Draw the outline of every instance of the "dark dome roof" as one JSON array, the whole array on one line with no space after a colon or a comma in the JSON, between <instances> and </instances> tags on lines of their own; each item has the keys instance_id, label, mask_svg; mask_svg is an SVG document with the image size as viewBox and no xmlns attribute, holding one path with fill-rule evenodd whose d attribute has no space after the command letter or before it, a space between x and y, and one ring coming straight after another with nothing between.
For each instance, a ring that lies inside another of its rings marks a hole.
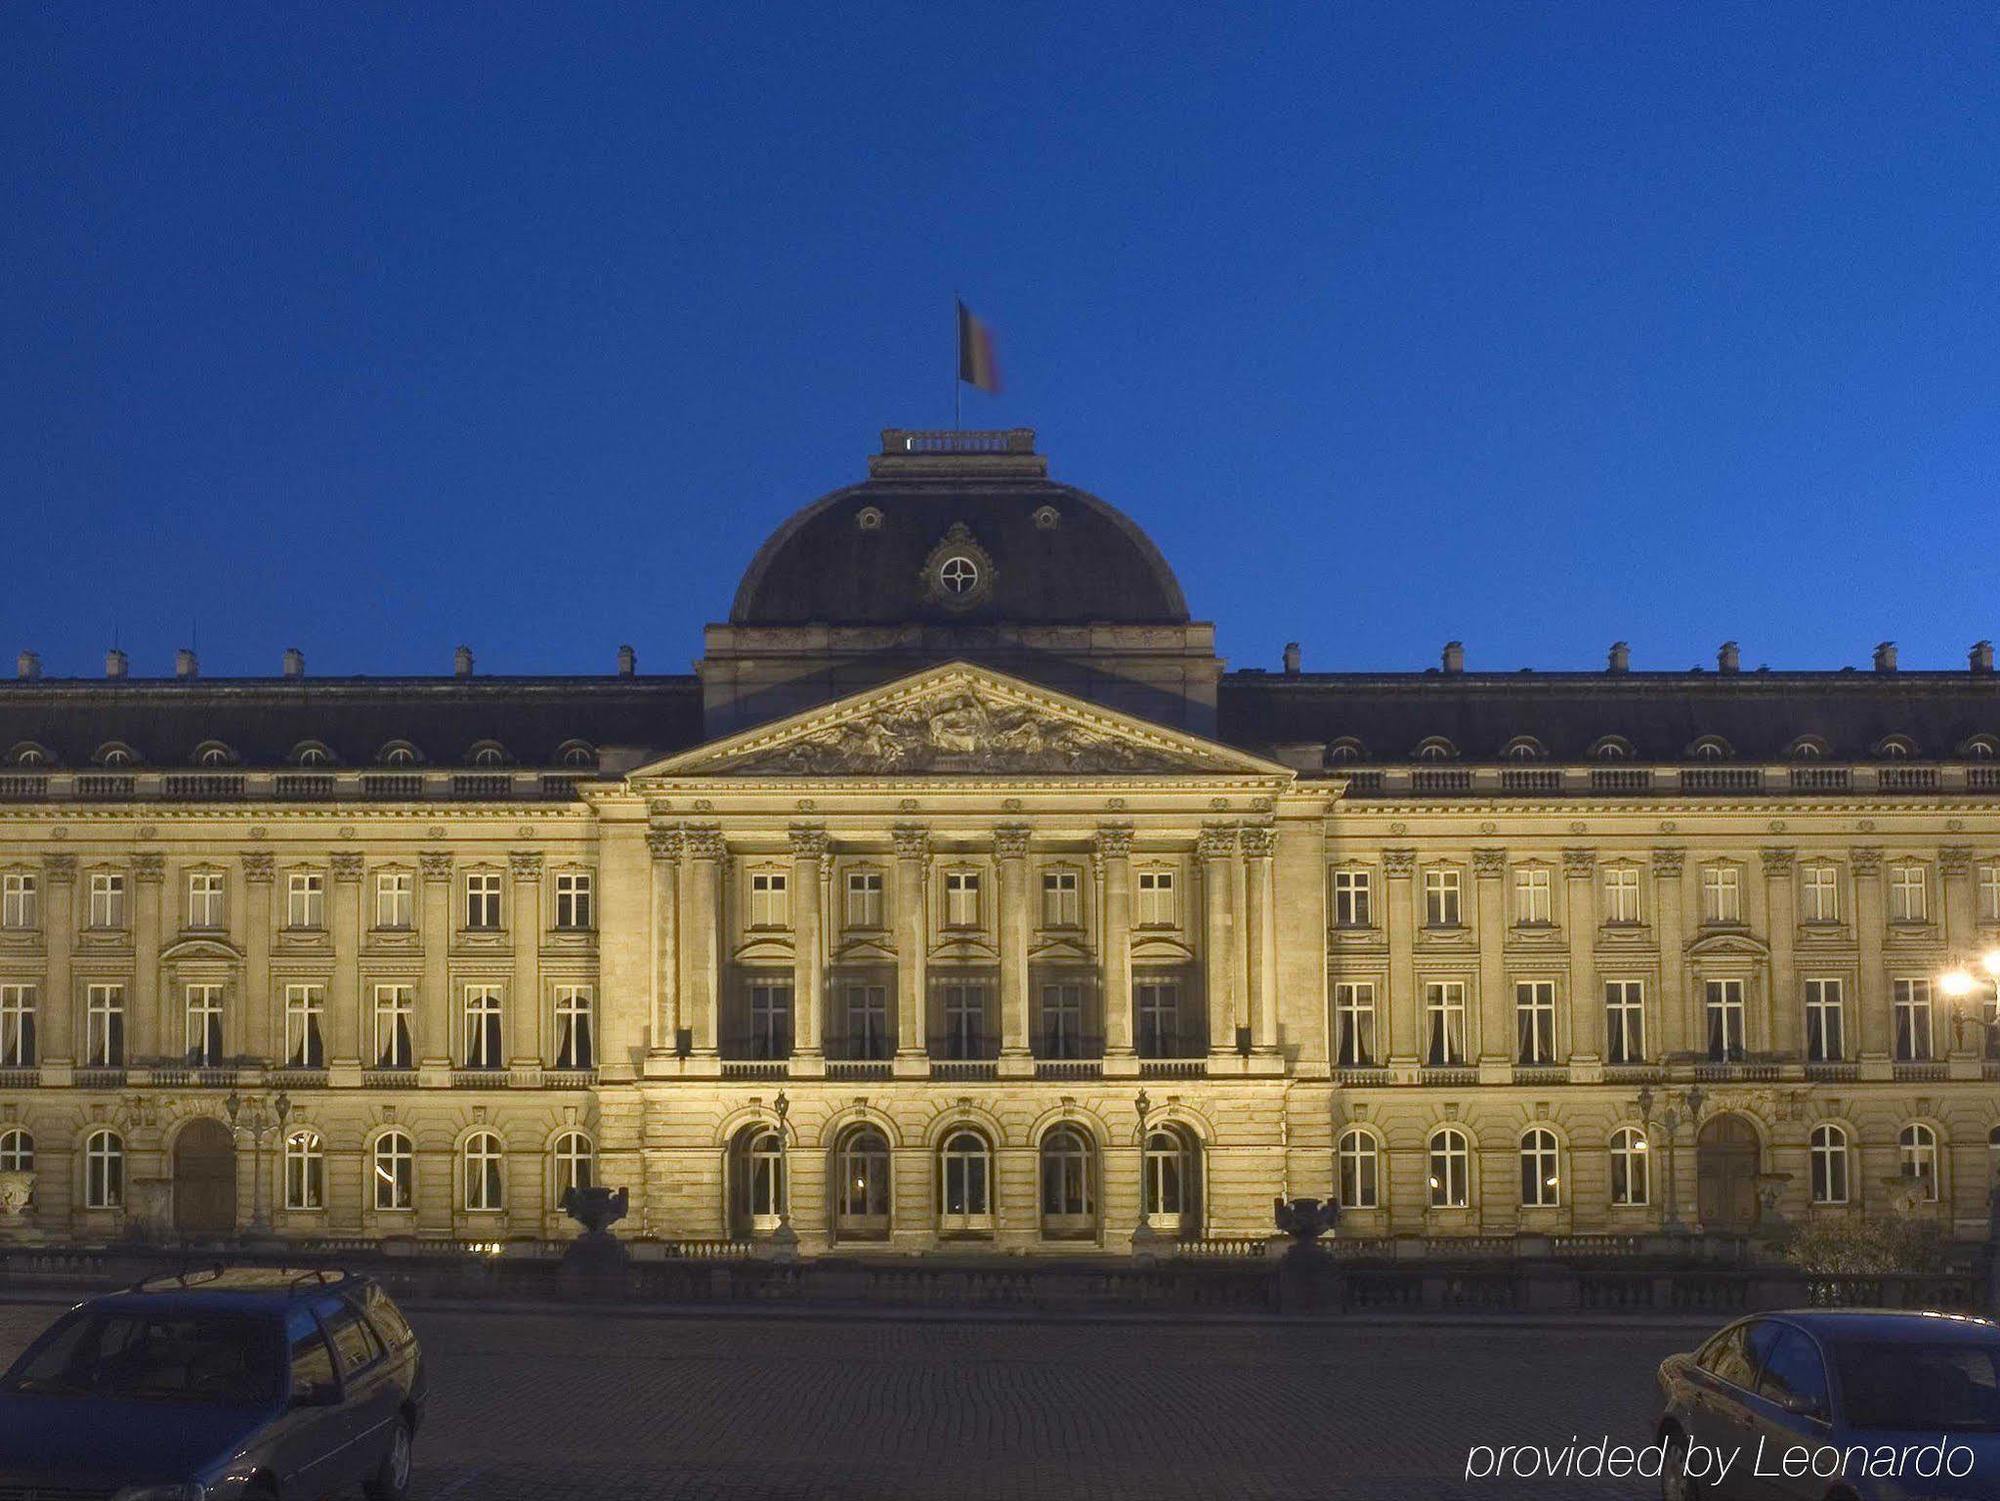
<instances>
[{"instance_id":1,"label":"dark dome roof","mask_svg":"<svg viewBox=\"0 0 2000 1501\"><path fill-rule=\"evenodd\" d=\"M1128 517L1093 495L1046 479L1039 456L1018 452L1004 456L908 456L893 452L873 461L870 481L833 492L792 515L761 547L743 577L732 606L731 623L743 625L940 623L967 624L1186 623L1190 617L1178 580L1154 544ZM954 556L970 562L974 584L956 598L940 583L939 570Z\"/></svg>"}]
</instances>

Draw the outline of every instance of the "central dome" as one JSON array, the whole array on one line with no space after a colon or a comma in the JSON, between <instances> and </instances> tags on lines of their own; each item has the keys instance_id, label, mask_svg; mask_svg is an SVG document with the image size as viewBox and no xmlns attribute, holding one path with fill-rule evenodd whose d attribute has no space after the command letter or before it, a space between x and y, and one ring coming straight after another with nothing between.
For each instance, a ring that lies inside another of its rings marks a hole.
<instances>
[{"instance_id":1,"label":"central dome","mask_svg":"<svg viewBox=\"0 0 2000 1501\"><path fill-rule=\"evenodd\" d=\"M795 513L759 548L736 593L730 616L732 625L878 625L906 623L949 625L1186 624L1190 617L1178 580L1152 541L1126 515L1088 492L1050 481L1029 431L928 433L891 429L865 483L832 492Z\"/></svg>"}]
</instances>

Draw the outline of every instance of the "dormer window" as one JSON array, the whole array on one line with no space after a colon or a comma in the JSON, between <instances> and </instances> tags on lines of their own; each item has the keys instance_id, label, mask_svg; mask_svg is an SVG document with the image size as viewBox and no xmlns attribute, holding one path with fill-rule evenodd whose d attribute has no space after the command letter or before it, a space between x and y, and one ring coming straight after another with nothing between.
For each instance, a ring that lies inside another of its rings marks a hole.
<instances>
[{"instance_id":1,"label":"dormer window","mask_svg":"<svg viewBox=\"0 0 2000 1501\"><path fill-rule=\"evenodd\" d=\"M594 767L598 759L596 750L586 742L574 740L566 743L557 750L556 763L564 767L582 769Z\"/></svg>"},{"instance_id":2,"label":"dormer window","mask_svg":"<svg viewBox=\"0 0 2000 1501\"><path fill-rule=\"evenodd\" d=\"M210 741L199 746L195 753L195 763L200 766L212 768L232 765L237 758L228 746L220 742Z\"/></svg>"},{"instance_id":3,"label":"dormer window","mask_svg":"<svg viewBox=\"0 0 2000 1501\"><path fill-rule=\"evenodd\" d=\"M379 764L387 766L407 767L419 764L421 758L415 747L409 741L390 741L382 747L376 758Z\"/></svg>"},{"instance_id":4,"label":"dormer window","mask_svg":"<svg viewBox=\"0 0 2000 1501\"><path fill-rule=\"evenodd\" d=\"M332 755L325 745L316 741L306 741L301 743L293 749L289 758L295 765L302 767L319 767L332 765Z\"/></svg>"},{"instance_id":5,"label":"dormer window","mask_svg":"<svg viewBox=\"0 0 2000 1501\"><path fill-rule=\"evenodd\" d=\"M1903 760L1913 758L1917 753L1916 743L1908 737L1901 735L1891 735L1880 741L1875 748L1875 754L1882 759L1891 760Z\"/></svg>"},{"instance_id":6,"label":"dormer window","mask_svg":"<svg viewBox=\"0 0 2000 1501\"><path fill-rule=\"evenodd\" d=\"M1733 750L1727 741L1718 736L1709 735L1699 738L1690 746L1687 753L1690 759L1707 762L1723 761L1733 757Z\"/></svg>"},{"instance_id":7,"label":"dormer window","mask_svg":"<svg viewBox=\"0 0 2000 1501\"><path fill-rule=\"evenodd\" d=\"M1430 737L1421 742L1415 749L1414 756L1419 761L1435 763L1451 761L1457 758L1457 749L1449 740L1442 737Z\"/></svg>"},{"instance_id":8,"label":"dormer window","mask_svg":"<svg viewBox=\"0 0 2000 1501\"><path fill-rule=\"evenodd\" d=\"M99 748L93 759L99 766L107 768L119 768L132 766L136 763L137 757L130 747L122 743L112 742Z\"/></svg>"},{"instance_id":9,"label":"dormer window","mask_svg":"<svg viewBox=\"0 0 2000 1501\"><path fill-rule=\"evenodd\" d=\"M1787 749L1786 754L1788 758L1801 761L1812 761L1824 759L1827 753L1827 744L1817 736L1806 735L1796 738Z\"/></svg>"},{"instance_id":10,"label":"dormer window","mask_svg":"<svg viewBox=\"0 0 2000 1501\"><path fill-rule=\"evenodd\" d=\"M1519 762L1546 760L1547 753L1541 743L1532 736L1517 736L1502 749L1502 759Z\"/></svg>"},{"instance_id":11,"label":"dormer window","mask_svg":"<svg viewBox=\"0 0 2000 1501\"><path fill-rule=\"evenodd\" d=\"M49 764L49 756L41 746L33 743L23 743L15 748L9 758L13 765L24 767L41 767Z\"/></svg>"},{"instance_id":12,"label":"dormer window","mask_svg":"<svg viewBox=\"0 0 2000 1501\"><path fill-rule=\"evenodd\" d=\"M1619 761L1633 759L1634 749L1630 742L1620 735L1607 735L1596 741L1591 747L1588 753L1592 759L1604 761Z\"/></svg>"},{"instance_id":13,"label":"dormer window","mask_svg":"<svg viewBox=\"0 0 2000 1501\"><path fill-rule=\"evenodd\" d=\"M1325 754L1325 762L1329 765L1340 765L1356 763L1366 758L1365 748L1360 740L1350 737L1344 737L1330 743Z\"/></svg>"},{"instance_id":14,"label":"dormer window","mask_svg":"<svg viewBox=\"0 0 2000 1501\"><path fill-rule=\"evenodd\" d=\"M1991 760L2000 755L2000 743L1990 736L1980 735L1968 740L1961 748L1961 753L1964 758L1970 760Z\"/></svg>"},{"instance_id":15,"label":"dormer window","mask_svg":"<svg viewBox=\"0 0 2000 1501\"><path fill-rule=\"evenodd\" d=\"M504 748L495 742L482 742L472 747L467 756L468 765L483 769L496 769L507 765L510 759Z\"/></svg>"}]
</instances>

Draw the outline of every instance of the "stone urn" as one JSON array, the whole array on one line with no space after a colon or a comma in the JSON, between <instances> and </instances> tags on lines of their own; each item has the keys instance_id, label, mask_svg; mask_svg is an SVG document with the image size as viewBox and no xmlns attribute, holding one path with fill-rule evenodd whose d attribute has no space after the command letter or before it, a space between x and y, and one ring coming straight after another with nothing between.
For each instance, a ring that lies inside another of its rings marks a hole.
<instances>
[{"instance_id":1,"label":"stone urn","mask_svg":"<svg viewBox=\"0 0 2000 1501\"><path fill-rule=\"evenodd\" d=\"M1342 1208L1336 1201L1302 1197L1274 1200L1274 1221L1277 1229L1292 1239L1276 1266L1277 1307L1284 1313L1308 1313L1337 1309L1342 1301L1340 1274L1332 1257L1318 1244L1319 1238L1335 1227Z\"/></svg>"},{"instance_id":2,"label":"stone urn","mask_svg":"<svg viewBox=\"0 0 2000 1501\"><path fill-rule=\"evenodd\" d=\"M611 1232L610 1226L628 1215L629 1191L595 1185L567 1190L561 1199L561 1210L584 1229L565 1249L558 1275L558 1286L566 1293L590 1296L612 1296L624 1292L630 1261L629 1249Z\"/></svg>"}]
</instances>

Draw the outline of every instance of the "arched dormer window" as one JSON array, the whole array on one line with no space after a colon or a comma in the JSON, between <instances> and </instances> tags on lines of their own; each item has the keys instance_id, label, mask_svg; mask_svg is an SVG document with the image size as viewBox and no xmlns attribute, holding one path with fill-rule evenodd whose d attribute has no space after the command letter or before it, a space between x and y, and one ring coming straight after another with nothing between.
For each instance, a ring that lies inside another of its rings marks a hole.
<instances>
[{"instance_id":1,"label":"arched dormer window","mask_svg":"<svg viewBox=\"0 0 2000 1501\"><path fill-rule=\"evenodd\" d=\"M1873 749L1873 753L1879 758L1887 760L1908 760L1918 755L1918 746L1908 735L1892 734L1879 741Z\"/></svg>"},{"instance_id":2,"label":"arched dormer window","mask_svg":"<svg viewBox=\"0 0 2000 1501\"><path fill-rule=\"evenodd\" d=\"M1960 755L1966 760L1992 760L2000 756L2000 741L1989 735L1977 735L1964 742L1960 749Z\"/></svg>"},{"instance_id":3,"label":"arched dormer window","mask_svg":"<svg viewBox=\"0 0 2000 1501\"><path fill-rule=\"evenodd\" d=\"M1413 755L1417 761L1436 763L1456 760L1458 756L1457 748L1451 741L1443 737L1427 737L1414 748Z\"/></svg>"},{"instance_id":4,"label":"arched dormer window","mask_svg":"<svg viewBox=\"0 0 2000 1501\"><path fill-rule=\"evenodd\" d=\"M1734 751L1728 741L1718 735L1705 735L1695 740L1688 748L1687 755L1689 759L1709 762L1733 759Z\"/></svg>"},{"instance_id":5,"label":"arched dormer window","mask_svg":"<svg viewBox=\"0 0 2000 1501\"><path fill-rule=\"evenodd\" d=\"M587 742L580 740L571 740L558 747L555 758L556 764L568 768L588 769L595 766L598 760L597 751Z\"/></svg>"},{"instance_id":6,"label":"arched dormer window","mask_svg":"<svg viewBox=\"0 0 2000 1501\"><path fill-rule=\"evenodd\" d=\"M50 764L52 759L47 751L39 744L24 741L16 745L8 754L7 760L11 764L19 767L32 768L44 767Z\"/></svg>"},{"instance_id":7,"label":"arched dormer window","mask_svg":"<svg viewBox=\"0 0 2000 1501\"><path fill-rule=\"evenodd\" d=\"M204 742L195 749L194 756L194 763L205 768L217 768L235 764L237 758L233 750L223 742L211 740Z\"/></svg>"},{"instance_id":8,"label":"arched dormer window","mask_svg":"<svg viewBox=\"0 0 2000 1501\"><path fill-rule=\"evenodd\" d=\"M1807 734L1796 737L1786 749L1785 755L1789 759L1803 761L1812 761L1825 759L1828 753L1828 745L1822 738L1816 735Z\"/></svg>"},{"instance_id":9,"label":"arched dormer window","mask_svg":"<svg viewBox=\"0 0 2000 1501\"><path fill-rule=\"evenodd\" d=\"M322 767L332 765L334 758L328 747L321 742L307 739L294 746L288 757L291 763L300 767Z\"/></svg>"},{"instance_id":10,"label":"arched dormer window","mask_svg":"<svg viewBox=\"0 0 2000 1501\"><path fill-rule=\"evenodd\" d=\"M138 758L134 750L128 745L122 742L108 742L97 749L92 758L96 765L107 768L118 768L129 767L137 764Z\"/></svg>"},{"instance_id":11,"label":"arched dormer window","mask_svg":"<svg viewBox=\"0 0 2000 1501\"><path fill-rule=\"evenodd\" d=\"M414 766L422 763L422 755L414 745L404 740L392 740L381 747L376 756L376 762L386 766Z\"/></svg>"},{"instance_id":12,"label":"arched dormer window","mask_svg":"<svg viewBox=\"0 0 2000 1501\"><path fill-rule=\"evenodd\" d=\"M1518 762L1547 760L1547 751L1540 741L1532 736L1523 735L1515 737L1504 746L1501 752L1502 759Z\"/></svg>"},{"instance_id":13,"label":"arched dormer window","mask_svg":"<svg viewBox=\"0 0 2000 1501\"><path fill-rule=\"evenodd\" d=\"M1601 737L1593 743L1588 752L1590 759L1604 761L1620 761L1634 759L1635 752L1631 742L1621 735L1612 734Z\"/></svg>"},{"instance_id":14,"label":"arched dormer window","mask_svg":"<svg viewBox=\"0 0 2000 1501\"><path fill-rule=\"evenodd\" d=\"M1361 741L1353 737L1341 737L1328 744L1324 759L1327 765L1343 765L1356 763L1366 759L1366 749Z\"/></svg>"},{"instance_id":15,"label":"arched dormer window","mask_svg":"<svg viewBox=\"0 0 2000 1501\"><path fill-rule=\"evenodd\" d=\"M466 764L484 769L496 769L510 764L511 758L503 746L497 742L488 740L475 743L466 753Z\"/></svg>"}]
</instances>

